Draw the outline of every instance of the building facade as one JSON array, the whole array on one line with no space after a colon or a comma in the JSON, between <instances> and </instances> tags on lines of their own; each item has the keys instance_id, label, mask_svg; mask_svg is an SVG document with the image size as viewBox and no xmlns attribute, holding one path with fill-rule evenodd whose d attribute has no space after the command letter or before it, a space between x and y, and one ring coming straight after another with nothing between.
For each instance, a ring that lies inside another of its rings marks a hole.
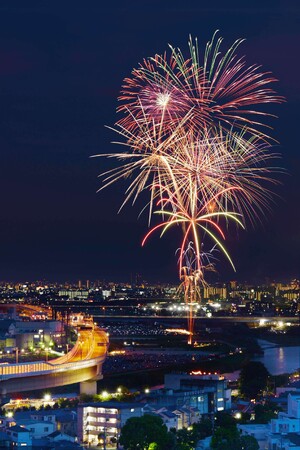
<instances>
[{"instance_id":1,"label":"building facade","mask_svg":"<svg viewBox=\"0 0 300 450\"><path fill-rule=\"evenodd\" d=\"M87 403L78 405L77 414L77 421L78 439L80 443L85 443L89 445L98 445L99 441L105 441L106 443L117 442L120 435L121 429L128 419L132 417L141 417L144 413L143 408L143 404L137 403L131 403L108 401L109 402Z\"/></svg>"}]
</instances>

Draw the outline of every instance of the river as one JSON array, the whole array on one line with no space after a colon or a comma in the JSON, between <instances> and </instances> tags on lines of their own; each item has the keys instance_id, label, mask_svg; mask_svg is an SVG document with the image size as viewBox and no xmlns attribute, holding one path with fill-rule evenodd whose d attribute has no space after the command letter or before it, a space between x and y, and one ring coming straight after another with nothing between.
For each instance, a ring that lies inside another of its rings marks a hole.
<instances>
[{"instance_id":1,"label":"river","mask_svg":"<svg viewBox=\"0 0 300 450\"><path fill-rule=\"evenodd\" d=\"M273 343L268 341L258 339L258 343L264 351L264 355L254 358L255 361L259 361L263 363L268 370L272 375L278 375L284 373L291 373L295 371L300 368L300 346L296 346L288 347L277 346Z\"/></svg>"},{"instance_id":2,"label":"river","mask_svg":"<svg viewBox=\"0 0 300 450\"><path fill-rule=\"evenodd\" d=\"M264 351L264 356L255 357L251 360L262 362L265 366L271 375L279 375L285 373L292 373L300 368L300 346L286 347L282 347L268 341L257 339L258 343ZM240 374L240 369L230 373L224 373L225 378L231 381L237 381Z\"/></svg>"}]
</instances>

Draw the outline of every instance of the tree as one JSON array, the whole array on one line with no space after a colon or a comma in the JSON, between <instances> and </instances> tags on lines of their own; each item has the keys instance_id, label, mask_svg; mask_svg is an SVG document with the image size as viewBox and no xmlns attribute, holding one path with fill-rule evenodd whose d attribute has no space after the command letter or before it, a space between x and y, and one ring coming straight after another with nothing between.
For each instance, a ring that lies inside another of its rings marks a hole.
<instances>
[{"instance_id":1,"label":"tree","mask_svg":"<svg viewBox=\"0 0 300 450\"><path fill-rule=\"evenodd\" d=\"M159 448L157 443L155 442L154 442L149 445L148 450L158 450Z\"/></svg>"},{"instance_id":2,"label":"tree","mask_svg":"<svg viewBox=\"0 0 300 450\"><path fill-rule=\"evenodd\" d=\"M216 412L215 426L217 426L227 428L236 428L236 421L232 416L231 414L224 412L218 412L217 414Z\"/></svg>"},{"instance_id":3,"label":"tree","mask_svg":"<svg viewBox=\"0 0 300 450\"><path fill-rule=\"evenodd\" d=\"M251 418L251 414L248 412L240 412L241 416L240 418L235 418L236 422L240 424L245 424L249 423L249 422Z\"/></svg>"},{"instance_id":4,"label":"tree","mask_svg":"<svg viewBox=\"0 0 300 450\"><path fill-rule=\"evenodd\" d=\"M217 427L213 435L211 442L211 448L215 450L259 450L259 446L257 441L254 437L250 436L241 436L236 426L236 424L228 422L225 426L221 426ZM224 415L222 419L224 419Z\"/></svg>"},{"instance_id":5,"label":"tree","mask_svg":"<svg viewBox=\"0 0 300 450\"><path fill-rule=\"evenodd\" d=\"M192 432L194 437L194 441L196 442L201 439L205 439L207 437L212 435L212 423L211 419L202 417L200 421L201 422L196 423L192 425Z\"/></svg>"},{"instance_id":6,"label":"tree","mask_svg":"<svg viewBox=\"0 0 300 450\"><path fill-rule=\"evenodd\" d=\"M177 443L176 450L191 450L195 448L198 441L212 435L212 423L210 419L206 418L202 418L199 423L194 423L191 427L187 428L183 428L178 431L174 430L174 434L176 435L176 441Z\"/></svg>"},{"instance_id":7,"label":"tree","mask_svg":"<svg viewBox=\"0 0 300 450\"><path fill-rule=\"evenodd\" d=\"M152 415L145 415L141 417L133 417L127 420L121 431L119 443L123 445L125 450L134 450L139 449L147 450L151 449L162 450L172 450L175 446L175 437L172 433L168 432L167 428L160 417Z\"/></svg>"},{"instance_id":8,"label":"tree","mask_svg":"<svg viewBox=\"0 0 300 450\"><path fill-rule=\"evenodd\" d=\"M176 450L190 450L194 448L195 448L195 443L194 438L193 431L186 428L182 428L182 429L177 431L176 434L176 440L177 444L176 446Z\"/></svg>"},{"instance_id":9,"label":"tree","mask_svg":"<svg viewBox=\"0 0 300 450\"><path fill-rule=\"evenodd\" d=\"M256 439L252 436L241 436L240 440L241 446L240 448L246 450L259 450L259 445Z\"/></svg>"},{"instance_id":10,"label":"tree","mask_svg":"<svg viewBox=\"0 0 300 450\"><path fill-rule=\"evenodd\" d=\"M255 405L254 409L255 415L255 422L258 423L269 423L271 419L276 418L277 416L276 406L271 404L272 403L265 403L264 405L260 404Z\"/></svg>"},{"instance_id":11,"label":"tree","mask_svg":"<svg viewBox=\"0 0 300 450\"><path fill-rule=\"evenodd\" d=\"M240 436L238 431L236 427L231 427L227 428L223 427L218 427L215 431L212 437L211 444L211 448L215 450L238 450L241 448L240 443Z\"/></svg>"},{"instance_id":12,"label":"tree","mask_svg":"<svg viewBox=\"0 0 300 450\"><path fill-rule=\"evenodd\" d=\"M261 362L250 361L245 364L241 370L239 380L239 385L240 393L245 396L249 398L254 398L262 391L266 388L269 376L270 376L269 372Z\"/></svg>"},{"instance_id":13,"label":"tree","mask_svg":"<svg viewBox=\"0 0 300 450\"><path fill-rule=\"evenodd\" d=\"M177 444L176 445L176 450L194 450L195 448L195 446L191 446L190 444L186 443L179 443Z\"/></svg>"}]
</instances>

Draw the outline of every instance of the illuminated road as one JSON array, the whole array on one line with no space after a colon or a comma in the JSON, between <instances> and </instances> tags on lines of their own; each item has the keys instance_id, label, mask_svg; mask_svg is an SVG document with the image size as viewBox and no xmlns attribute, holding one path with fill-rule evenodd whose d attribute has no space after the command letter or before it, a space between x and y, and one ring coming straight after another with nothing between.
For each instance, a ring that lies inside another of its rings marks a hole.
<instances>
[{"instance_id":1,"label":"illuminated road","mask_svg":"<svg viewBox=\"0 0 300 450\"><path fill-rule=\"evenodd\" d=\"M81 329L78 335L78 339L75 345L69 353L53 360L49 361L49 363L57 365L58 364L63 364L89 360L97 358L102 357L106 351L106 343L103 339L104 331L100 329L95 327L94 329Z\"/></svg>"},{"instance_id":2,"label":"illuminated road","mask_svg":"<svg viewBox=\"0 0 300 450\"><path fill-rule=\"evenodd\" d=\"M258 323L264 320L269 323L286 322L299 323L299 316L290 317L276 316L269 316L265 317L261 316L215 316L217 315L209 317L205 316L195 316L193 320L200 321L212 321L237 322L254 323ZM186 315L161 315L158 313L156 314L143 315L135 314L137 315L121 314L99 314L93 315L94 319L104 319L106 320L123 319L134 321L151 319L158 320L164 320L166 321L182 319L180 320L186 320Z\"/></svg>"},{"instance_id":3,"label":"illuminated road","mask_svg":"<svg viewBox=\"0 0 300 450\"><path fill-rule=\"evenodd\" d=\"M93 380L102 379L102 366L107 354L109 341L106 333L98 327L81 329L78 335L78 339L75 345L69 353L53 360L14 364L0 364L0 393L2 394L47 388Z\"/></svg>"}]
</instances>

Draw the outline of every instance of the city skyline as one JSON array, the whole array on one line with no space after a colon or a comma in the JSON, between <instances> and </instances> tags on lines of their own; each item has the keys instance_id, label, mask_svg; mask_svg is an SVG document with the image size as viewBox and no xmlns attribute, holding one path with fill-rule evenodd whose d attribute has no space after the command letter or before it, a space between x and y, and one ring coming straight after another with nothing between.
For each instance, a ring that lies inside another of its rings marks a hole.
<instances>
[{"instance_id":1,"label":"city skyline","mask_svg":"<svg viewBox=\"0 0 300 450\"><path fill-rule=\"evenodd\" d=\"M97 175L109 165L105 162L88 158L94 154L114 151L111 142L115 137L104 125L112 126L118 117L115 112L122 81L143 58L164 50L169 42L185 47L190 33L204 44L218 27L227 43L239 38L247 38L239 53L250 63L262 64L263 70L270 70L279 81L275 89L287 98L287 103L270 108L280 118L272 121L275 136L282 143L274 148L282 154L281 164L290 175L282 177L283 185L275 189L279 196L272 213L256 229L230 236L227 244L237 268L236 274L223 259L218 265L219 279L299 278L300 237L299 232L299 164L296 118L299 107L299 90L296 78L298 61L293 58L300 40L296 25L299 9L291 3L276 2L271 7L261 6L255 1L250 8L231 5L225 11L220 4L212 8L181 7L179 1L168 8L157 3L146 5L150 20L143 21L144 10L133 5L126 8L119 2L102 9L94 2L92 7L79 7L79 2L69 11L67 7L56 8L50 5L23 8L1 7L2 35L0 46L3 55L0 73L1 80L2 192L6 192L2 203L0 279L23 279L130 278L130 273L140 271L148 280L176 281L176 239L156 239L146 249L140 246L147 221L146 214L137 221L140 205L133 208L129 206L117 215L125 186L115 186L103 193L95 194L100 185ZM156 21L155 34L150 18Z\"/></svg>"}]
</instances>

